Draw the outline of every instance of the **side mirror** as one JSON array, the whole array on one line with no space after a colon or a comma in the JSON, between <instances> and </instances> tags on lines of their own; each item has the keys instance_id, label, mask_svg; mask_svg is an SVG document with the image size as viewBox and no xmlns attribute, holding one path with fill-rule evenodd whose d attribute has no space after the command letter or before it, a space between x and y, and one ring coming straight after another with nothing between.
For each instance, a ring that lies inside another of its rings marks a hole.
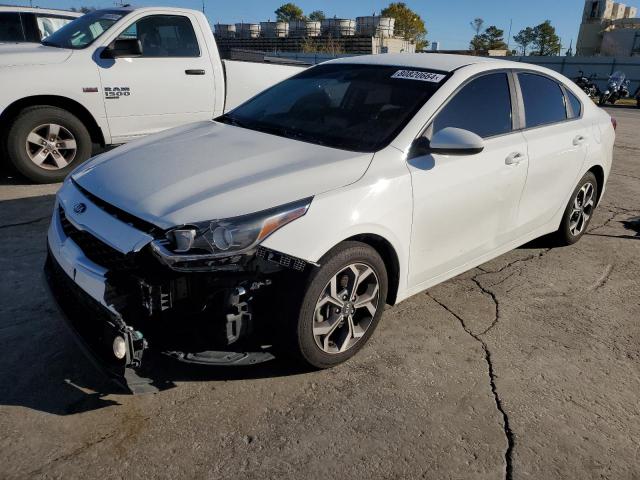
<instances>
[{"instance_id":1,"label":"side mirror","mask_svg":"<svg viewBox=\"0 0 640 480\"><path fill-rule=\"evenodd\" d=\"M142 43L137 39L116 39L103 50L102 55L103 58L129 58L140 57L143 52Z\"/></svg>"},{"instance_id":2,"label":"side mirror","mask_svg":"<svg viewBox=\"0 0 640 480\"><path fill-rule=\"evenodd\" d=\"M484 142L482 138L476 134L467 130L451 127L447 127L435 133L431 139L429 148L431 153L451 155L467 155L481 153L484 149Z\"/></svg>"}]
</instances>

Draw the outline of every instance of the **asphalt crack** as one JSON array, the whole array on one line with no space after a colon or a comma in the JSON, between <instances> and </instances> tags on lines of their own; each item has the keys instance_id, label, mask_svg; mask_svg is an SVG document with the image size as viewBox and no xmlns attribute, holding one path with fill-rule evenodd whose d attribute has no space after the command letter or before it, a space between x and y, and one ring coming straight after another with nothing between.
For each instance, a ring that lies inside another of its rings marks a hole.
<instances>
[{"instance_id":1,"label":"asphalt crack","mask_svg":"<svg viewBox=\"0 0 640 480\"><path fill-rule=\"evenodd\" d=\"M513 470L512 457L514 446L514 436L509 423L509 418L503 406L495 381L495 373L492 360L491 353L486 343L481 337L488 329L485 332L478 334L473 333L468 327L462 317L453 311L445 304L440 301L427 292L427 294L430 298L454 317L456 318L465 332L481 345L484 354L484 358L487 365L491 392L497 409L500 413L502 417L502 426L505 437L507 441L507 447L503 457L505 462L505 479L512 480Z\"/></svg>"},{"instance_id":2,"label":"asphalt crack","mask_svg":"<svg viewBox=\"0 0 640 480\"><path fill-rule=\"evenodd\" d=\"M602 275L598 279L589 289L589 290L593 292L603 287L608 281L614 268L613 264L608 264L605 269Z\"/></svg>"},{"instance_id":3,"label":"asphalt crack","mask_svg":"<svg viewBox=\"0 0 640 480\"><path fill-rule=\"evenodd\" d=\"M49 216L44 216L46 217L41 217L33 220L22 222L10 224L0 225L0 229L3 229L17 227L29 225L41 222L50 218Z\"/></svg>"}]
</instances>

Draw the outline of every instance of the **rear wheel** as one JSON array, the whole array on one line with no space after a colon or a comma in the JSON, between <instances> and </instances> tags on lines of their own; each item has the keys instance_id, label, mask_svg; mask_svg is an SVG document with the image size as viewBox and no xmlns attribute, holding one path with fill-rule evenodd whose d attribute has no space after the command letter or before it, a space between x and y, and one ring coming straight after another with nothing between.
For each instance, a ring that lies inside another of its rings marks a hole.
<instances>
[{"instance_id":1,"label":"rear wheel","mask_svg":"<svg viewBox=\"0 0 640 480\"><path fill-rule=\"evenodd\" d=\"M62 181L71 170L91 156L92 144L89 132L80 120L68 111L55 107L38 106L27 108L20 113L11 126L6 136L6 148L8 159L21 174L33 181L39 183L53 183Z\"/></svg>"},{"instance_id":2,"label":"rear wheel","mask_svg":"<svg viewBox=\"0 0 640 480\"><path fill-rule=\"evenodd\" d=\"M595 209L598 196L598 184L595 175L591 172L587 172L582 178L575 189L565 210L560 227L556 233L556 237L560 245L570 245L576 243L585 233L593 215Z\"/></svg>"},{"instance_id":3,"label":"rear wheel","mask_svg":"<svg viewBox=\"0 0 640 480\"><path fill-rule=\"evenodd\" d=\"M293 318L293 343L290 347L308 364L317 368L327 368L340 364L355 355L368 341L380 320L386 300L387 290L387 272L383 261L377 252L370 246L357 242L344 242L327 254L321 261L321 267L311 276L304 292L300 308Z\"/></svg>"}]
</instances>

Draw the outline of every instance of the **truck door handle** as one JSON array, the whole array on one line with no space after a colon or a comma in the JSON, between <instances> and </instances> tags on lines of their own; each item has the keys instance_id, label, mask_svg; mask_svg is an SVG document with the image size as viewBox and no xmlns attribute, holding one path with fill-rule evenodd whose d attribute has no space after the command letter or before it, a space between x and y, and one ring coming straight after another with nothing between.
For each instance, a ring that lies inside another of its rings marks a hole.
<instances>
[{"instance_id":1,"label":"truck door handle","mask_svg":"<svg viewBox=\"0 0 640 480\"><path fill-rule=\"evenodd\" d=\"M506 165L516 165L520 163L525 159L525 155L520 152L513 152L506 157L505 162Z\"/></svg>"},{"instance_id":2,"label":"truck door handle","mask_svg":"<svg viewBox=\"0 0 640 480\"><path fill-rule=\"evenodd\" d=\"M188 69L184 71L186 75L205 75L205 70L203 69Z\"/></svg>"},{"instance_id":3,"label":"truck door handle","mask_svg":"<svg viewBox=\"0 0 640 480\"><path fill-rule=\"evenodd\" d=\"M580 134L573 139L573 144L574 146L578 146L582 144L586 141L586 138Z\"/></svg>"}]
</instances>

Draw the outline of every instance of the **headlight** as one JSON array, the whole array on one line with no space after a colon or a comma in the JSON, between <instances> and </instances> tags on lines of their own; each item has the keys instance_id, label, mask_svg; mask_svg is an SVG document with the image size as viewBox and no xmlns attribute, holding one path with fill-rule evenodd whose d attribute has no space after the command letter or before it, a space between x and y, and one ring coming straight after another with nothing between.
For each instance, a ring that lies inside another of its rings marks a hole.
<instances>
[{"instance_id":1,"label":"headlight","mask_svg":"<svg viewBox=\"0 0 640 480\"><path fill-rule=\"evenodd\" d=\"M216 259L224 259L241 255L251 251L271 234L285 225L306 214L312 199L309 198L252 214L228 219L199 222L177 228L167 232L166 239L152 242L152 249L164 262L173 267L181 269L189 269L188 263L195 263L204 268L213 266L217 264Z\"/></svg>"}]
</instances>

